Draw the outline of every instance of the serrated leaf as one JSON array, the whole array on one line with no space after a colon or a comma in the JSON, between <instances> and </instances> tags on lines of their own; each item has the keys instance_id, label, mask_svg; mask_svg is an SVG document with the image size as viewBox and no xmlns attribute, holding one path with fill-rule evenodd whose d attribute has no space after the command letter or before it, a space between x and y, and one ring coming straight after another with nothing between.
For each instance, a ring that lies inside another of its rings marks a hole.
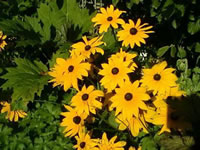
<instances>
[{"instance_id":1,"label":"serrated leaf","mask_svg":"<svg viewBox=\"0 0 200 150\"><path fill-rule=\"evenodd\" d=\"M71 1L65 0L67 1L64 1L62 9L61 9L66 16L67 22L72 22L74 24L74 28L79 30L79 36L78 34L77 39L81 38L82 34L89 31L89 30L93 23L92 24L91 19L95 14L96 13L89 14L89 10L84 8L81 9L76 1L77 0L69 0Z\"/></svg>"},{"instance_id":2,"label":"serrated leaf","mask_svg":"<svg viewBox=\"0 0 200 150\"><path fill-rule=\"evenodd\" d=\"M33 101L35 94L39 96L40 96L42 91L44 87L44 85L48 84L49 77L47 74L48 69L42 62L36 61L33 63L26 59L19 58L15 58L16 67L8 68L7 69L8 72L5 75L1 76L1 78L6 80L6 81L2 86L2 87L4 90L9 89L13 89L12 99L15 100L21 99L26 102L31 101Z\"/></svg>"},{"instance_id":3,"label":"serrated leaf","mask_svg":"<svg viewBox=\"0 0 200 150\"><path fill-rule=\"evenodd\" d=\"M160 48L159 48L157 52L157 56L160 57L161 57L167 52L170 47L171 46L165 46Z\"/></svg>"}]
</instances>

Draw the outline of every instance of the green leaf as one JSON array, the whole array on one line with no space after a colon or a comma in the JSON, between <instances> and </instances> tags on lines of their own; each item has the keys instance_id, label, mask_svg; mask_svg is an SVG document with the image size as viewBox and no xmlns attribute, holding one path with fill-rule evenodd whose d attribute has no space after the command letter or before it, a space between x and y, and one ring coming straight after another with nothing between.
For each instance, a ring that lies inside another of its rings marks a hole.
<instances>
[{"instance_id":1,"label":"green leaf","mask_svg":"<svg viewBox=\"0 0 200 150\"><path fill-rule=\"evenodd\" d=\"M183 47L178 47L178 52L177 56L180 58L182 58L186 57L186 52Z\"/></svg>"},{"instance_id":2,"label":"green leaf","mask_svg":"<svg viewBox=\"0 0 200 150\"><path fill-rule=\"evenodd\" d=\"M145 137L141 140L142 144L142 150L157 150L158 149L157 146L152 137Z\"/></svg>"},{"instance_id":3,"label":"green leaf","mask_svg":"<svg viewBox=\"0 0 200 150\"><path fill-rule=\"evenodd\" d=\"M171 45L171 49L170 53L171 57L175 57L176 49L177 48L173 45L172 47Z\"/></svg>"},{"instance_id":4,"label":"green leaf","mask_svg":"<svg viewBox=\"0 0 200 150\"><path fill-rule=\"evenodd\" d=\"M96 14L95 13L89 14L89 10L84 8L80 9L79 5L80 4L75 1L77 0L69 0L71 1L65 0L67 1L64 1L62 9L61 9L66 16L67 23L68 22L70 22L74 24L74 30L79 30L79 35L78 33L77 39L81 38L82 34L89 31L92 26L93 23L91 21L92 17Z\"/></svg>"},{"instance_id":5,"label":"green leaf","mask_svg":"<svg viewBox=\"0 0 200 150\"><path fill-rule=\"evenodd\" d=\"M157 56L160 57L161 57L167 52L170 47L171 46L165 46L160 48L159 48L157 52Z\"/></svg>"},{"instance_id":6,"label":"green leaf","mask_svg":"<svg viewBox=\"0 0 200 150\"><path fill-rule=\"evenodd\" d=\"M117 52L119 49L119 43L117 41L115 35L117 34L114 34L112 29L109 29L108 32L105 33L103 39L103 40L106 44L104 48L106 52L106 50L107 48L109 52Z\"/></svg>"},{"instance_id":7,"label":"green leaf","mask_svg":"<svg viewBox=\"0 0 200 150\"><path fill-rule=\"evenodd\" d=\"M108 118L108 122L112 127L117 129L118 128L118 124L115 120L115 111L112 111L109 116Z\"/></svg>"},{"instance_id":8,"label":"green leaf","mask_svg":"<svg viewBox=\"0 0 200 150\"><path fill-rule=\"evenodd\" d=\"M199 19L195 22L189 22L188 25L188 32L192 35L200 31L200 19Z\"/></svg>"},{"instance_id":9,"label":"green leaf","mask_svg":"<svg viewBox=\"0 0 200 150\"><path fill-rule=\"evenodd\" d=\"M177 24L175 18L172 22L172 25L174 29L177 29Z\"/></svg>"},{"instance_id":10,"label":"green leaf","mask_svg":"<svg viewBox=\"0 0 200 150\"><path fill-rule=\"evenodd\" d=\"M12 99L15 100L22 99L24 102L33 101L35 94L39 96L40 96L42 91L44 87L44 85L48 84L49 77L47 73L48 71L48 69L42 62L38 61L34 61L34 63L33 63L26 59L19 58L15 58L16 67L8 68L7 69L8 72L5 75L1 76L1 78L6 80L6 81L2 86L2 87L4 90L9 89L13 89Z\"/></svg>"},{"instance_id":11,"label":"green leaf","mask_svg":"<svg viewBox=\"0 0 200 150\"><path fill-rule=\"evenodd\" d=\"M195 49L195 53L196 52L200 53L200 43L196 43Z\"/></svg>"},{"instance_id":12,"label":"green leaf","mask_svg":"<svg viewBox=\"0 0 200 150\"><path fill-rule=\"evenodd\" d=\"M116 6L119 1L120 0L112 0L113 5Z\"/></svg>"}]
</instances>

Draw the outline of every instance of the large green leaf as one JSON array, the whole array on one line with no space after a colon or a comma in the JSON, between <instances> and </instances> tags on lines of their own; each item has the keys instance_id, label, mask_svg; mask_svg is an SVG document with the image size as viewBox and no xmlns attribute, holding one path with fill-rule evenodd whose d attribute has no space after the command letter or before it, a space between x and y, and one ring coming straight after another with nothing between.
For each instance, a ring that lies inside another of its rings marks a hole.
<instances>
[{"instance_id":1,"label":"large green leaf","mask_svg":"<svg viewBox=\"0 0 200 150\"><path fill-rule=\"evenodd\" d=\"M38 61L34 61L34 63L30 62L29 60L20 58L16 58L15 61L15 62L17 66L16 67L8 68L7 69L8 72L5 75L1 76L1 78L6 80L6 81L2 86L2 87L4 90L9 89L13 89L12 99L15 100L21 99L26 102L31 101L33 101L35 94L39 96L40 96L42 91L44 87L48 82L49 77L47 74L48 69L42 62Z\"/></svg>"},{"instance_id":2,"label":"large green leaf","mask_svg":"<svg viewBox=\"0 0 200 150\"><path fill-rule=\"evenodd\" d=\"M61 10L62 10L66 16L67 22L70 22L74 24L74 29L79 30L79 33L77 39L81 37L83 33L88 32L92 26L91 18L95 15L93 14L95 13L89 14L89 10L84 8L80 9L79 4L75 1L77 0L69 0L71 1L65 0L63 6Z\"/></svg>"}]
</instances>

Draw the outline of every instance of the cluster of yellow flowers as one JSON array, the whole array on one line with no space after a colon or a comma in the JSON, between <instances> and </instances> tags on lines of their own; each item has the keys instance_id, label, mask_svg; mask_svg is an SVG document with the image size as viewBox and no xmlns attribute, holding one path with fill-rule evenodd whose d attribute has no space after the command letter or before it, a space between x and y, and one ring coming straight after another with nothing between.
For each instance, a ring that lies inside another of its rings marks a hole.
<instances>
[{"instance_id":1,"label":"cluster of yellow flowers","mask_svg":"<svg viewBox=\"0 0 200 150\"><path fill-rule=\"evenodd\" d=\"M2 105L1 113L5 113L6 112L7 113L6 118L7 119L11 121L17 122L19 119L20 118L24 118L27 114L27 113L21 110L11 110L11 107L9 103L5 101L1 102L0 103L0 107Z\"/></svg>"},{"instance_id":2,"label":"cluster of yellow flowers","mask_svg":"<svg viewBox=\"0 0 200 150\"><path fill-rule=\"evenodd\" d=\"M0 32L0 52L3 48L4 50L4 48L7 44L5 40L7 36L2 34L4 33L1 31Z\"/></svg>"},{"instance_id":3,"label":"cluster of yellow flowers","mask_svg":"<svg viewBox=\"0 0 200 150\"><path fill-rule=\"evenodd\" d=\"M73 147L79 150L88 150L92 149L99 150L123 150L126 142L122 141L114 143L117 137L113 137L109 142L105 133L103 133L102 139L91 139L88 132L85 129L85 122L87 122L89 117L96 114L99 110L107 107L109 111L115 110L116 121L119 125L119 130L129 129L133 136L137 136L141 130L147 133L148 131L148 122L157 125L163 125L160 133L166 131L170 132L170 128L180 129L184 126L189 124L183 122L183 118L182 118L176 114L174 109L170 108L166 102L166 99L170 96L180 97L185 93L179 90L179 86L176 82L178 77L173 72L176 70L172 68L167 68L167 62L165 61L159 63L148 69L142 69L142 78L133 82L130 79L130 73L134 73L134 72L138 66L136 64L133 60L138 54L125 52L122 48L115 54L111 55L108 59L108 63L101 64L102 70L90 63L89 59L98 52L104 55L104 50L97 46L101 46L105 42L101 41L104 35L101 36L90 39L83 35L83 42L79 42L72 45L71 56L67 59L57 58L56 63L48 74L54 78L49 82L53 82L54 87L59 85L63 86L65 91L72 87L78 91L76 95L72 97L70 105L71 106L65 105L67 112L62 112L61 115L65 117L60 125L65 127L65 136L76 136L77 144ZM147 33L153 33L153 31L145 31L152 28L152 26L143 27L149 24L146 23L142 24L139 18L136 23L129 19L129 23L125 23L125 21L119 18L121 14L126 12L116 9L111 5L106 9L101 7L100 12L91 20L96 24L93 26L99 26L99 33L107 32L109 27L118 28L120 23L123 29L118 32L119 41L123 41L122 46L129 46L133 49L134 45L141 46L140 42L145 44L144 38L148 37ZM77 80L82 80L93 74L95 69L98 71L98 75L101 76L100 83L105 90L103 91L95 89L94 85L79 85ZM132 150L135 148L131 147L128 149Z\"/></svg>"},{"instance_id":4,"label":"cluster of yellow flowers","mask_svg":"<svg viewBox=\"0 0 200 150\"><path fill-rule=\"evenodd\" d=\"M116 121L119 125L119 130L129 129L134 137L141 131L148 133L148 122L157 125L163 125L160 133L166 131L170 132L170 128L181 129L190 124L184 122L183 118L177 115L174 109L173 109L166 103L166 99L171 96L179 97L185 94L184 92L179 90L179 86L176 82L178 77L173 72L176 70L172 68L167 68L167 62L165 61L159 63L148 69L142 69L142 78L133 82L130 79L130 73L134 73L137 67L136 63L133 60L138 54L125 52L122 48L115 54L111 55L108 59L108 63L101 64L102 70L90 63L89 59L98 52L104 55L104 50L97 46L100 46L105 43L102 41L103 35L99 37L95 37L89 40L86 36L83 36L83 42L79 42L72 45L71 56L67 59L57 58L56 63L49 73L54 78L49 82L53 82L53 86L62 85L65 91L72 87L78 91L76 95L72 97L70 105L71 106L65 105L67 112L62 112L61 115L65 117L60 125L65 127L64 133L66 133L65 136L75 136L78 144L73 147L79 150L87 150L91 149L100 150L123 150L126 142L122 141L114 143L117 137L113 137L109 142L105 133L103 133L102 139L91 139L91 137L85 128L85 122L87 122L91 116L96 114L99 110L107 107L109 111L115 110ZM145 33L153 33L153 31L145 31L152 28L152 26L145 27L147 23L140 25L142 20L138 19L136 23L129 19L129 23L125 23L125 21L119 18L120 15L126 12L115 9L111 4L110 7L100 9L101 13L98 13L91 21L95 22L95 26L99 25L99 33L107 32L109 27L118 28L118 24L120 24L124 30L118 31L117 36L119 37L119 41L123 41L122 46L126 46L130 45L132 49L135 44L140 47L140 42L145 43L144 37L145 39L149 36ZM94 85L87 86L78 84L78 80L82 80L90 75L94 74L93 69L98 70L98 75L101 76L100 83L104 88L104 91L98 90L95 89ZM130 146L129 150L133 150L134 148Z\"/></svg>"}]
</instances>

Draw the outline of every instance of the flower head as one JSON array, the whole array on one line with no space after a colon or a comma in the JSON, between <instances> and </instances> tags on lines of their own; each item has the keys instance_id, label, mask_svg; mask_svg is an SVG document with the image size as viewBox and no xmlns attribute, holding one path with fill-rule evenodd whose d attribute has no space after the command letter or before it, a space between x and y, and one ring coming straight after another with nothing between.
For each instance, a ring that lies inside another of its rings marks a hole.
<instances>
[{"instance_id":1,"label":"flower head","mask_svg":"<svg viewBox=\"0 0 200 150\"><path fill-rule=\"evenodd\" d=\"M118 17L125 11L121 11L117 9L114 10L114 6L112 5L109 6L111 7L103 8L100 9L101 13L98 13L93 19L92 17L92 22L95 22L95 25L93 26L100 25L99 33L106 32L107 32L108 29L111 25L114 28L118 28L118 24L124 24L124 21Z\"/></svg>"},{"instance_id":2,"label":"flower head","mask_svg":"<svg viewBox=\"0 0 200 150\"><path fill-rule=\"evenodd\" d=\"M112 137L109 141L105 132L104 132L102 136L102 138L100 144L98 145L99 149L100 150L124 150L123 146L127 145L126 144L126 142L124 141L120 141L115 143L115 142L117 138L117 136Z\"/></svg>"},{"instance_id":3,"label":"flower head","mask_svg":"<svg viewBox=\"0 0 200 150\"><path fill-rule=\"evenodd\" d=\"M86 77L88 76L88 72L90 69L91 65L88 63L82 62L82 61L81 57L71 57L67 59L66 60L62 58L57 58L56 60L56 64L54 68L53 67L49 73L50 77L51 76L55 78L49 81L54 83L53 85L54 87L58 85L64 86L64 90L66 91L71 87L73 87L78 90L78 79L82 80L83 75L84 76Z\"/></svg>"},{"instance_id":4,"label":"flower head","mask_svg":"<svg viewBox=\"0 0 200 150\"><path fill-rule=\"evenodd\" d=\"M84 42L79 42L72 45L72 49L73 48L71 52L71 56L78 56L80 55L84 58L82 59L86 59L90 58L90 55L93 54L93 55L97 52L101 53L102 55L104 54L104 50L98 47L99 46L103 44L103 43L105 43L100 40L104 37L103 36L99 37L96 37L90 40L88 40L86 36L83 36L82 38Z\"/></svg>"},{"instance_id":5,"label":"flower head","mask_svg":"<svg viewBox=\"0 0 200 150\"><path fill-rule=\"evenodd\" d=\"M11 107L9 103L7 102L0 102L0 105L2 105L2 108L1 113L3 113L7 112L6 119L10 120L11 121L17 122L19 119L20 118L24 118L27 114L27 113L21 110L11 110Z\"/></svg>"},{"instance_id":6,"label":"flower head","mask_svg":"<svg viewBox=\"0 0 200 150\"><path fill-rule=\"evenodd\" d=\"M76 148L78 150L100 150L96 147L97 145L97 144L93 138L92 140L88 133L87 134L84 132L80 130L78 136L75 136L75 138L77 142L77 144L73 147Z\"/></svg>"},{"instance_id":7,"label":"flower head","mask_svg":"<svg viewBox=\"0 0 200 150\"><path fill-rule=\"evenodd\" d=\"M66 127L64 131L62 132L66 133L65 136L73 136L77 134L80 130L83 130L84 126L84 121L87 117L87 114L83 113L80 114L75 110L71 107L66 105L63 106L69 111L67 112L62 112L61 115L65 117L64 118L61 123L60 125Z\"/></svg>"},{"instance_id":8,"label":"flower head","mask_svg":"<svg viewBox=\"0 0 200 150\"><path fill-rule=\"evenodd\" d=\"M111 99L112 102L111 107L115 107L116 109L116 114L117 116L120 112L121 113L124 119L128 119L132 118L133 114L136 117L140 116L139 115L139 108L143 110L146 110L147 108L146 104L143 102L150 99L150 96L146 93L146 89L142 87L139 87L139 81L135 81L134 83L129 82L131 81L127 81L120 85L120 88L116 88L116 93Z\"/></svg>"},{"instance_id":9,"label":"flower head","mask_svg":"<svg viewBox=\"0 0 200 150\"><path fill-rule=\"evenodd\" d=\"M133 71L128 67L129 63L130 62L125 62L121 59L115 58L117 59L110 59L108 63L109 64L102 64L103 69L99 71L99 74L103 76L103 77L100 81L100 82L108 91L109 92L113 90L118 86L116 85L121 85L125 80L129 80L128 73L130 73Z\"/></svg>"},{"instance_id":10,"label":"flower head","mask_svg":"<svg viewBox=\"0 0 200 150\"><path fill-rule=\"evenodd\" d=\"M152 26L146 26L147 25L149 24L145 23L141 25L141 19L138 19L136 23L136 24L130 19L129 18L129 23L123 24L122 26L123 30L119 31L117 34L118 38L119 36L119 41L123 41L122 44L122 46L126 46L126 48L129 44L131 48L134 48L135 45L139 46L140 48L141 44L139 43L144 43L144 44L146 43L144 39L150 37L146 34L149 33L153 33L153 31L146 31L152 28ZM146 27L144 27L145 25Z\"/></svg>"},{"instance_id":11,"label":"flower head","mask_svg":"<svg viewBox=\"0 0 200 150\"><path fill-rule=\"evenodd\" d=\"M96 110L97 108L100 109L102 108L102 103L97 100L98 97L103 97L104 95L104 93L103 92L99 90L95 90L93 85L92 87L92 85L87 88L85 87L87 86L83 86L82 90L80 91L74 96L73 97L71 101L71 106L75 106L75 110L76 109L78 113L82 113L84 112L89 115L90 112L94 114L96 114Z\"/></svg>"},{"instance_id":12,"label":"flower head","mask_svg":"<svg viewBox=\"0 0 200 150\"><path fill-rule=\"evenodd\" d=\"M167 95L169 94L172 87L177 86L176 82L177 78L175 74L171 73L176 69L170 68L165 69L167 65L167 63L168 62L164 61L160 63L155 65L150 69L143 69L143 76L141 80L143 86L147 88L147 90L153 90L153 94L156 95L157 93L160 94Z\"/></svg>"},{"instance_id":13,"label":"flower head","mask_svg":"<svg viewBox=\"0 0 200 150\"><path fill-rule=\"evenodd\" d=\"M5 40L7 36L2 34L4 33L1 31L0 32L0 52L3 48L4 50L4 48L7 44Z\"/></svg>"},{"instance_id":14,"label":"flower head","mask_svg":"<svg viewBox=\"0 0 200 150\"><path fill-rule=\"evenodd\" d=\"M132 69L130 70L133 70L134 71L137 66L135 62L134 63L133 58L134 58L138 55L134 53L129 53L122 50L122 48L119 50L121 51L111 56L109 59L115 59L113 60L117 59L121 59L125 62L128 62L129 63L128 67Z\"/></svg>"}]
</instances>

